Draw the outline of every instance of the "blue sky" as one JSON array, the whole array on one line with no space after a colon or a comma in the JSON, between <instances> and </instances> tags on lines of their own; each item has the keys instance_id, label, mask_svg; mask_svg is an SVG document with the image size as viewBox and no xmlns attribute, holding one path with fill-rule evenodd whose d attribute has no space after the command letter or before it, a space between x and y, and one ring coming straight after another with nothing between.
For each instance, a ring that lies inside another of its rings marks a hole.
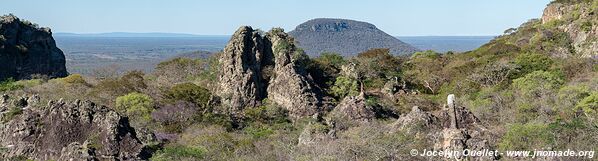
<instances>
[{"instance_id":1,"label":"blue sky","mask_svg":"<svg viewBox=\"0 0 598 161\"><path fill-rule=\"evenodd\" d=\"M248 25L266 30L275 27L282 27L289 31L299 24L307 20L320 17L353 19L372 23L389 34L397 36L459 36L496 35L502 33L505 29L518 26L529 19L540 17L543 9L551 0L368 0L248 0L112 0L5 0L0 7L0 14L13 13L21 18L29 20L43 26L51 27L53 32L92 33L115 32L159 32L182 33L209 35L229 35L241 25Z\"/></svg>"}]
</instances>

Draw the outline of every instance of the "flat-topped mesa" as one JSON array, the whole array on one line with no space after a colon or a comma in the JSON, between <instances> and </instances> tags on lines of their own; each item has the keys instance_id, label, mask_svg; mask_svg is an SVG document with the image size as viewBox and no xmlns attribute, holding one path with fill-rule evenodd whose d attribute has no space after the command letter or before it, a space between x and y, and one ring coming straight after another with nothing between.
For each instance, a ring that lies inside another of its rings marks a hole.
<instances>
[{"instance_id":1,"label":"flat-topped mesa","mask_svg":"<svg viewBox=\"0 0 598 161\"><path fill-rule=\"evenodd\" d=\"M301 50L297 49L292 38L281 29L274 29L266 34L264 37L257 31L248 26L244 26L235 32L227 46L219 59L220 64L219 89L216 93L221 97L223 106L228 109L231 114L238 114L245 108L255 107L260 105L260 101L267 97L270 101L287 109L291 117L296 117L311 116L319 111L318 106L320 102L319 98L316 94L316 88L311 78L299 63L301 56L304 56Z\"/></svg>"},{"instance_id":2,"label":"flat-topped mesa","mask_svg":"<svg viewBox=\"0 0 598 161\"><path fill-rule=\"evenodd\" d=\"M242 26L234 33L219 59L220 69L221 72L219 76L219 87L217 94L221 97L223 105L232 113L238 112L246 107L254 107L258 106L260 101L264 96L264 92L260 74L261 72L261 63L263 54L267 52L265 46L263 37L255 30L248 26Z\"/></svg>"},{"instance_id":3,"label":"flat-topped mesa","mask_svg":"<svg viewBox=\"0 0 598 161\"><path fill-rule=\"evenodd\" d=\"M22 20L13 15L0 16L0 81L10 78L17 79L28 79L35 75L44 75L52 78L57 77L63 77L68 74L65 66L66 60L63 53L56 45L49 28L39 28L37 25L25 20Z\"/></svg>"}]
</instances>

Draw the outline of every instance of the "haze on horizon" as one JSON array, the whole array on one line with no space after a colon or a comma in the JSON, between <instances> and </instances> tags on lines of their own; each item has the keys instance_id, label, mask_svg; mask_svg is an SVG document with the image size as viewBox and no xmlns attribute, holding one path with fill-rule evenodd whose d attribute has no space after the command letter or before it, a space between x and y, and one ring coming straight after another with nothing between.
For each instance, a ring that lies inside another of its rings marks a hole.
<instances>
[{"instance_id":1,"label":"haze on horizon","mask_svg":"<svg viewBox=\"0 0 598 161\"><path fill-rule=\"evenodd\" d=\"M122 32L147 33L181 33L201 35L229 35L242 25L248 25L265 30L275 27L281 27L288 31L293 30L298 24L314 18L337 18L350 19L372 23L382 30L394 36L476 36L499 35L507 28L516 27L527 20L540 17L543 9L551 0L545 0L523 1L519 0L490 0L486 1L472 0L457 0L453 1L433 0L422 0L418 1L410 0L375 0L366 2L355 0L329 0L325 1L311 0L290 0L283 2L272 0L245 1L237 0L205 1L183 0L178 1L140 0L121 1L117 0L92 1L64 0L49 1L43 0L29 0L27 1L5 1L0 8L0 14L12 13L21 18L35 22L42 26L50 27L54 33L99 33Z\"/></svg>"}]
</instances>

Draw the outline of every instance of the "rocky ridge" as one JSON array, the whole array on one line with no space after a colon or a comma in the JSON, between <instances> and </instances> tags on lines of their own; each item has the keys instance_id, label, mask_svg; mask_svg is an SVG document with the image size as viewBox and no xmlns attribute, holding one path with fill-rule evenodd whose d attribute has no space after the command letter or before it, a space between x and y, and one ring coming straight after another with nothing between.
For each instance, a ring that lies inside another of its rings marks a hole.
<instances>
[{"instance_id":1,"label":"rocky ridge","mask_svg":"<svg viewBox=\"0 0 598 161\"><path fill-rule=\"evenodd\" d=\"M598 25L595 23L598 22L598 2L586 2L572 5L560 3L552 3L547 6L544 11L541 19L543 24L553 23L558 24L557 28L568 34L575 52L583 57L590 57L598 55ZM559 23L566 19L571 19L572 23Z\"/></svg>"},{"instance_id":2,"label":"rocky ridge","mask_svg":"<svg viewBox=\"0 0 598 161\"><path fill-rule=\"evenodd\" d=\"M39 28L37 25L25 20L22 20L13 15L0 16L0 80L11 78L16 79L28 79L35 75L44 75L52 78L57 77L63 77L68 74L65 66L66 60L62 51L58 48L52 36L52 31L48 28Z\"/></svg>"}]
</instances>

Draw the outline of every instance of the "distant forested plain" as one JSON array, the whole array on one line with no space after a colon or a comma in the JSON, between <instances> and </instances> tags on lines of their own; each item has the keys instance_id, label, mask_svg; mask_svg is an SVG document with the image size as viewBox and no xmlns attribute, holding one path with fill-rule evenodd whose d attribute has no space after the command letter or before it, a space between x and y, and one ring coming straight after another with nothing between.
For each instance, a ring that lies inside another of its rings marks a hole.
<instances>
[{"instance_id":1,"label":"distant forested plain","mask_svg":"<svg viewBox=\"0 0 598 161\"><path fill-rule=\"evenodd\" d=\"M69 72L78 74L89 75L93 75L110 72L121 73L125 71L138 70L146 72L151 72L159 62L182 55L187 56L191 56L198 51L217 52L222 50L229 39L229 36L183 36L161 37L145 37L141 36L133 37L126 36L120 37L113 35L77 35L59 34L54 36L58 47L63 50L67 59L67 67ZM443 53L449 51L461 52L475 49L491 40L494 36L411 36L409 37L397 37L401 40L422 50L432 50Z\"/></svg>"}]
</instances>

